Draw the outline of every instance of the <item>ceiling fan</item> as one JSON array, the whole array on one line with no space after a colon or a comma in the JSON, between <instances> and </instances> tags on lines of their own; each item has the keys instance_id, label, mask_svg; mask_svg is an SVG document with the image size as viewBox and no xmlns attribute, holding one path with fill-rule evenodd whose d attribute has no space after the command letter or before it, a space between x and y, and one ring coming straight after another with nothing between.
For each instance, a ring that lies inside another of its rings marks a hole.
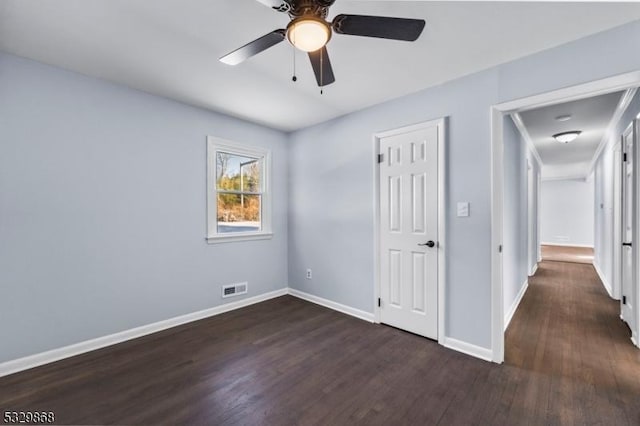
<instances>
[{"instance_id":1,"label":"ceiling fan","mask_svg":"<svg viewBox=\"0 0 640 426\"><path fill-rule=\"evenodd\" d=\"M286 38L295 47L308 53L317 82L320 87L333 83L335 79L325 44L331 39L333 31L338 34L362 36L405 41L415 41L421 34L425 25L425 20L389 17L341 14L336 16L331 23L326 21L329 9L336 0L256 0L259 2L281 13L288 13L291 19L286 29L277 29L233 51L219 59L223 64L236 65L257 54L281 42Z\"/></svg>"}]
</instances>

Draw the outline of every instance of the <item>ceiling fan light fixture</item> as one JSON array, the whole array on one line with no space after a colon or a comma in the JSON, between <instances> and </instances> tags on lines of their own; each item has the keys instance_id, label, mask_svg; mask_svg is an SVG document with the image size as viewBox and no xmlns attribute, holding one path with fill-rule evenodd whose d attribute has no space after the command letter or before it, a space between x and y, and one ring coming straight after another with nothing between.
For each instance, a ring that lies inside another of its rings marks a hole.
<instances>
[{"instance_id":1,"label":"ceiling fan light fixture","mask_svg":"<svg viewBox=\"0 0 640 426\"><path fill-rule=\"evenodd\" d=\"M580 131L569 131L565 132L559 133L553 135L553 138L557 141L561 143L566 143L564 144L571 142L577 138L582 132Z\"/></svg>"},{"instance_id":2,"label":"ceiling fan light fixture","mask_svg":"<svg viewBox=\"0 0 640 426\"><path fill-rule=\"evenodd\" d=\"M331 29L325 21L314 17L300 17L291 21L287 28L287 37L291 44L300 50L307 52L313 52L325 46L331 37Z\"/></svg>"}]
</instances>

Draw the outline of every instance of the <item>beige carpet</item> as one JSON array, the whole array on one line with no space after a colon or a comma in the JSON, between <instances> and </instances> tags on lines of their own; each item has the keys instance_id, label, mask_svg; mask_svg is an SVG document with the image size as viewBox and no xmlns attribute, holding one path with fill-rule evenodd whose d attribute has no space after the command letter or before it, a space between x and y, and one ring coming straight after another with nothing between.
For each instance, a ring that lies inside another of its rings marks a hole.
<instances>
[{"instance_id":1,"label":"beige carpet","mask_svg":"<svg viewBox=\"0 0 640 426\"><path fill-rule=\"evenodd\" d=\"M542 256L542 260L579 263L592 264L594 257L593 248L587 247L577 247L559 246L541 245Z\"/></svg>"}]
</instances>

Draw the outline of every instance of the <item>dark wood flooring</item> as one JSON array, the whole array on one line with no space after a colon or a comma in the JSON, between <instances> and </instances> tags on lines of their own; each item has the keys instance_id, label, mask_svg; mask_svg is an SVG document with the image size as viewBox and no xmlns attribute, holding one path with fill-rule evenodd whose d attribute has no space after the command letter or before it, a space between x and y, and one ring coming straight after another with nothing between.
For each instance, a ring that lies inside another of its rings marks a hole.
<instances>
[{"instance_id":1,"label":"dark wood flooring","mask_svg":"<svg viewBox=\"0 0 640 426\"><path fill-rule=\"evenodd\" d=\"M630 344L628 331L618 318L618 304L608 298L591 265L543 261L507 333L505 365L490 363L447 349L434 342L387 326L375 325L287 296L10 376L0 378L0 410L53 410L59 423L87 424L330 425L358 424L375 425L529 425L640 424L640 352Z\"/></svg>"}]
</instances>

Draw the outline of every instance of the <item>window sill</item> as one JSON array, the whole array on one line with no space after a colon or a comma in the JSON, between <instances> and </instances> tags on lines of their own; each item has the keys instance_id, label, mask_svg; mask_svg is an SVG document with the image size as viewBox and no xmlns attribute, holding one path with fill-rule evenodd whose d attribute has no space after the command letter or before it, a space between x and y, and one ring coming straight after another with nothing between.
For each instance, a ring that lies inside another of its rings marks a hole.
<instances>
[{"instance_id":1,"label":"window sill","mask_svg":"<svg viewBox=\"0 0 640 426\"><path fill-rule=\"evenodd\" d=\"M214 244L236 242L242 241L263 240L270 239L273 237L273 233L269 232L262 232L264 233L247 234L225 235L220 235L212 237L207 237L206 240L208 244Z\"/></svg>"}]
</instances>

